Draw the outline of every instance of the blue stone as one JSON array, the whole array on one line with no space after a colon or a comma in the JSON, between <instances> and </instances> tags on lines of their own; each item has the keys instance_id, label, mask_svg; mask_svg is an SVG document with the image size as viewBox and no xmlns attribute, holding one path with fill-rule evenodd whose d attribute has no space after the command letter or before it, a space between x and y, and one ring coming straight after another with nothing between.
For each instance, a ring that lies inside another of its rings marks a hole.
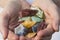
<instances>
[{"instance_id":1,"label":"blue stone","mask_svg":"<svg viewBox=\"0 0 60 40\"><path fill-rule=\"evenodd\" d=\"M37 28L39 27L40 23L35 24L32 28L32 31L35 32L37 32Z\"/></svg>"},{"instance_id":2,"label":"blue stone","mask_svg":"<svg viewBox=\"0 0 60 40\"><path fill-rule=\"evenodd\" d=\"M27 30L23 25L19 25L16 29L15 27L15 34L19 35L20 36L28 34L27 33L28 28Z\"/></svg>"}]
</instances>

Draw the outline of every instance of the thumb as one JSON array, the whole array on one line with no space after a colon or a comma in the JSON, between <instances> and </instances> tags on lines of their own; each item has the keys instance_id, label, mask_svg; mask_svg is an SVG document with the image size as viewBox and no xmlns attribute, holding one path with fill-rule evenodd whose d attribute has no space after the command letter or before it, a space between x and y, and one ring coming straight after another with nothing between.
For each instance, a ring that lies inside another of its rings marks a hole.
<instances>
[{"instance_id":1,"label":"thumb","mask_svg":"<svg viewBox=\"0 0 60 40\"><path fill-rule=\"evenodd\" d=\"M2 34L4 39L6 39L8 34L8 29L5 27L0 27L0 31Z\"/></svg>"},{"instance_id":2,"label":"thumb","mask_svg":"<svg viewBox=\"0 0 60 40\"><path fill-rule=\"evenodd\" d=\"M59 31L59 22L55 21L53 21L52 24L54 31L57 31L55 32Z\"/></svg>"},{"instance_id":3,"label":"thumb","mask_svg":"<svg viewBox=\"0 0 60 40\"><path fill-rule=\"evenodd\" d=\"M1 15L0 13L0 31L2 34L4 39L8 38L7 37L8 31L8 18L6 18L3 14Z\"/></svg>"}]
</instances>

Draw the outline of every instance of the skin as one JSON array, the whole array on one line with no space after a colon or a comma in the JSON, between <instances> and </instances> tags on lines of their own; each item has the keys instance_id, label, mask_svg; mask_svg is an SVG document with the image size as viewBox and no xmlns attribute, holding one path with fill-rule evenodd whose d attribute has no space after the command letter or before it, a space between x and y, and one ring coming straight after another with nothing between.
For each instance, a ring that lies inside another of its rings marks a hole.
<instances>
[{"instance_id":1,"label":"skin","mask_svg":"<svg viewBox=\"0 0 60 40\"><path fill-rule=\"evenodd\" d=\"M4 39L5 40L8 36L8 40L14 40L18 39L15 35L11 30L12 30L16 27L16 23L18 25L19 24L18 21L19 11L23 9L30 8L30 5L24 0L9 0L6 6L5 6L4 10L0 15L1 20L0 21L0 30L3 35ZM11 38L12 35L14 37L12 38ZM3 29L2 30L2 28L3 28ZM9 31L10 31L10 32L9 33ZM10 36L10 35L11 35L11 36Z\"/></svg>"},{"instance_id":2,"label":"skin","mask_svg":"<svg viewBox=\"0 0 60 40\"><path fill-rule=\"evenodd\" d=\"M35 0L32 5L35 6L36 6L42 9L43 10L46 17L46 19L45 19L47 24L48 24L47 28L45 28L45 29L38 32L36 38L35 36L34 40L41 40L45 37L51 36L54 32L58 31L59 18L58 12L58 8L56 4L51 0ZM48 38L48 40L49 40L49 39Z\"/></svg>"},{"instance_id":3,"label":"skin","mask_svg":"<svg viewBox=\"0 0 60 40\"><path fill-rule=\"evenodd\" d=\"M5 40L7 37L8 39L9 40L18 40L19 38L18 36L14 34L11 30L13 30L16 26L14 25L18 24L16 25L20 24L18 22L18 14L20 10L27 8L29 8L31 7L27 5L29 5L28 2L27 4L25 0L12 0L14 1L10 0L9 0L8 4L5 6L4 10L0 15L0 30L3 35L4 39ZM45 27L45 29L38 32L36 36L37 37L32 38L32 40L41 40L45 38L46 37L51 36L54 32L58 31L58 22L59 22L58 9L59 9L55 3L51 0L34 0L33 4L31 4L40 8L44 11L46 18L46 22L48 25L46 29ZM23 37L19 37L21 38ZM26 6L27 6L28 7L26 7ZM3 29L2 30L2 28L3 28ZM22 39L20 39L20 40L21 40ZM23 38L23 40L24 40L24 39ZM49 39L48 38L48 40L49 40Z\"/></svg>"}]
</instances>

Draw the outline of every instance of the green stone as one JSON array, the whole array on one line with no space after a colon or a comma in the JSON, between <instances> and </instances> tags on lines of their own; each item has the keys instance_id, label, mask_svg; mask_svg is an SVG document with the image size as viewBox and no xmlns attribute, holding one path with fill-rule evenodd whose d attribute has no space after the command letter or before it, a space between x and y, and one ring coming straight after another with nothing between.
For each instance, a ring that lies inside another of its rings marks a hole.
<instances>
[{"instance_id":1,"label":"green stone","mask_svg":"<svg viewBox=\"0 0 60 40\"><path fill-rule=\"evenodd\" d=\"M40 17L41 18L45 17L44 16L44 13L40 8L36 7L31 7L32 10L38 10L38 13L37 11L36 16Z\"/></svg>"},{"instance_id":2,"label":"green stone","mask_svg":"<svg viewBox=\"0 0 60 40\"><path fill-rule=\"evenodd\" d=\"M32 21L39 22L43 21L44 20L40 18L35 16L33 16L31 17Z\"/></svg>"},{"instance_id":3,"label":"green stone","mask_svg":"<svg viewBox=\"0 0 60 40\"><path fill-rule=\"evenodd\" d=\"M36 15L41 18L43 18L43 15L44 17L42 10L40 13L39 11Z\"/></svg>"},{"instance_id":4,"label":"green stone","mask_svg":"<svg viewBox=\"0 0 60 40\"><path fill-rule=\"evenodd\" d=\"M24 18L20 18L19 21L31 20L31 18L29 17L22 17Z\"/></svg>"}]
</instances>

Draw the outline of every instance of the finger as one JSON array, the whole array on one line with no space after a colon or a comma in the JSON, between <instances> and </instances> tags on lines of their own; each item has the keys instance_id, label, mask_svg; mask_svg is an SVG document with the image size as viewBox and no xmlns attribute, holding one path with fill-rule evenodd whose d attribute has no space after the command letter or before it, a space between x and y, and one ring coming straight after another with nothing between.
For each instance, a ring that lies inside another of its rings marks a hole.
<instances>
[{"instance_id":1,"label":"finger","mask_svg":"<svg viewBox=\"0 0 60 40\"><path fill-rule=\"evenodd\" d=\"M51 24L54 30L54 31L58 31L59 30L59 20L58 17L56 17L54 16L55 14L53 15L51 13L47 13L50 12L47 10L47 11L46 10L44 14L45 14L46 18L45 20L46 20L46 23ZM57 15L56 16L57 16ZM53 17L54 16L54 17Z\"/></svg>"},{"instance_id":2,"label":"finger","mask_svg":"<svg viewBox=\"0 0 60 40\"><path fill-rule=\"evenodd\" d=\"M30 39L33 40L34 40L34 38Z\"/></svg>"},{"instance_id":3,"label":"finger","mask_svg":"<svg viewBox=\"0 0 60 40\"><path fill-rule=\"evenodd\" d=\"M8 40L18 40L18 36L11 31L9 29Z\"/></svg>"},{"instance_id":4,"label":"finger","mask_svg":"<svg viewBox=\"0 0 60 40\"><path fill-rule=\"evenodd\" d=\"M22 4L22 9L28 9L32 6L25 0L20 0Z\"/></svg>"},{"instance_id":5,"label":"finger","mask_svg":"<svg viewBox=\"0 0 60 40\"><path fill-rule=\"evenodd\" d=\"M49 24L46 29L42 30L37 33L37 36L41 37L39 38L43 37L52 35L54 32L54 31L51 24Z\"/></svg>"},{"instance_id":6,"label":"finger","mask_svg":"<svg viewBox=\"0 0 60 40\"><path fill-rule=\"evenodd\" d=\"M10 25L9 28L9 29L13 31L15 27L16 29L17 25L18 27L20 23L18 21L18 23Z\"/></svg>"},{"instance_id":7,"label":"finger","mask_svg":"<svg viewBox=\"0 0 60 40\"><path fill-rule=\"evenodd\" d=\"M59 23L57 21L53 21L52 24L54 31L57 31L55 32L59 31Z\"/></svg>"},{"instance_id":8,"label":"finger","mask_svg":"<svg viewBox=\"0 0 60 40\"><path fill-rule=\"evenodd\" d=\"M2 34L4 39L6 39L8 35L8 29L5 27L0 27L0 31ZM3 29L2 30L2 28L3 28Z\"/></svg>"},{"instance_id":9,"label":"finger","mask_svg":"<svg viewBox=\"0 0 60 40\"><path fill-rule=\"evenodd\" d=\"M23 36L21 36L20 35L19 40L25 40L27 39Z\"/></svg>"},{"instance_id":10,"label":"finger","mask_svg":"<svg viewBox=\"0 0 60 40\"><path fill-rule=\"evenodd\" d=\"M30 38L26 37L25 36L26 40L33 40L35 38Z\"/></svg>"},{"instance_id":11,"label":"finger","mask_svg":"<svg viewBox=\"0 0 60 40\"><path fill-rule=\"evenodd\" d=\"M37 36L33 39L36 40L40 40L40 37L37 37Z\"/></svg>"}]
</instances>

